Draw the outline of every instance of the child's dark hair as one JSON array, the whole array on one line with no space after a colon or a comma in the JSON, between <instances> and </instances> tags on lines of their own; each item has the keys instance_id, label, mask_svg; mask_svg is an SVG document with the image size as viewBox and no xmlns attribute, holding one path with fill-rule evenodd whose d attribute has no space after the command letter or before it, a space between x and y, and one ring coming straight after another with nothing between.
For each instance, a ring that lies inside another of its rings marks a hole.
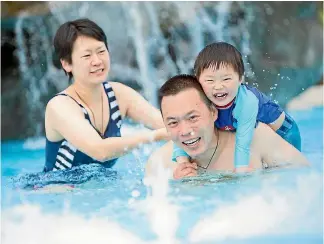
<instances>
[{"instance_id":1,"label":"child's dark hair","mask_svg":"<svg viewBox=\"0 0 324 244\"><path fill-rule=\"evenodd\" d=\"M163 84L159 90L158 94L158 98L159 106L161 109L161 104L163 97L176 95L182 91L190 89L194 89L198 91L199 94L206 106L211 107L213 103L209 100L205 94L201 85L195 76L191 75L184 74L180 74L172 77Z\"/></svg>"},{"instance_id":2,"label":"child's dark hair","mask_svg":"<svg viewBox=\"0 0 324 244\"><path fill-rule=\"evenodd\" d=\"M235 72L237 72L241 80L244 73L244 66L241 53L232 45L228 43L224 42L217 42L208 45L199 53L194 65L194 71L198 80L204 69L213 68L218 69L222 65L231 65Z\"/></svg>"},{"instance_id":3,"label":"child's dark hair","mask_svg":"<svg viewBox=\"0 0 324 244\"><path fill-rule=\"evenodd\" d=\"M55 35L54 40L54 46L56 55L59 60L62 59L66 61L70 64L72 63L72 54L73 46L78 36L84 36L93 38L98 41L104 42L104 43L108 50L107 38L103 30L94 22L86 18L82 19L78 19L73 21L69 21L61 25L58 29ZM70 80L73 76L71 72L67 73L65 72L69 77Z\"/></svg>"}]
</instances>

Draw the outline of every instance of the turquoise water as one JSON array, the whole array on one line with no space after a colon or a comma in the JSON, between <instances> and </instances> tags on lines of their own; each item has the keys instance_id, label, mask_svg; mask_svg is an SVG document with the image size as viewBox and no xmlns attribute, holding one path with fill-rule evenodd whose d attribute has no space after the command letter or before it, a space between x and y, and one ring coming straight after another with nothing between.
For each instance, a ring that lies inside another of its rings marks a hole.
<instances>
[{"instance_id":1,"label":"turquoise water","mask_svg":"<svg viewBox=\"0 0 324 244\"><path fill-rule=\"evenodd\" d=\"M307 111L291 113L301 128L303 152L312 164L312 168L288 169L274 170L238 178L227 178L220 175L176 182L172 181L168 185L164 179L156 179L155 189L148 189L143 182L145 162L148 156L158 144L144 147L119 159L117 165L111 170L102 168L98 165L85 166L74 169L70 172L55 172L48 174L39 173L42 169L44 162L44 140L3 142L1 147L2 171L2 225L3 243L38 243L87 243L91 240L95 243L141 243L145 242L174 243L322 243L323 225L323 107ZM71 183L75 186L71 191L59 193L47 193L34 189L34 185L61 183Z\"/></svg>"}]
</instances>

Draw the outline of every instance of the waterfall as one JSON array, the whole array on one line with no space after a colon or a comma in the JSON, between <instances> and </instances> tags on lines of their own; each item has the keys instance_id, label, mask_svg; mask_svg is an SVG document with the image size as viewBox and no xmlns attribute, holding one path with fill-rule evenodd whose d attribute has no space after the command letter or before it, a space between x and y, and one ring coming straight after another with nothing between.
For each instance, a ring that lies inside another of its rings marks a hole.
<instances>
[{"instance_id":1,"label":"waterfall","mask_svg":"<svg viewBox=\"0 0 324 244\"><path fill-rule=\"evenodd\" d=\"M147 41L145 37L144 22L145 21L141 12L138 2L133 2L131 3L121 2L125 12L128 12L128 20L126 28L127 28L130 37L134 44L136 54L136 58L139 70L140 75L140 79L142 83L143 91L145 97L154 104L156 105L157 101L155 93L157 89L154 81L155 77L154 70L150 61L149 53L147 52L148 48Z\"/></svg>"}]
</instances>

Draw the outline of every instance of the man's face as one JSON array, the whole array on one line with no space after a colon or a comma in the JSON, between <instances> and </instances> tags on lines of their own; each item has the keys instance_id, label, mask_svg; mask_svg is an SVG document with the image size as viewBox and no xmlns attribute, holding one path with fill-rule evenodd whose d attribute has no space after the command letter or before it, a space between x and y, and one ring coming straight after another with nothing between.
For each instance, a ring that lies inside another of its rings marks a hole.
<instances>
[{"instance_id":1,"label":"man's face","mask_svg":"<svg viewBox=\"0 0 324 244\"><path fill-rule=\"evenodd\" d=\"M176 95L163 97L161 104L161 109L163 116L164 123L168 131L171 135L172 140L189 155L193 157L205 152L208 149L213 146L212 142L215 136L214 131L214 122L217 118L217 113L216 109L210 108L206 105L200 96L198 90L191 88L181 92Z\"/></svg>"}]
</instances>

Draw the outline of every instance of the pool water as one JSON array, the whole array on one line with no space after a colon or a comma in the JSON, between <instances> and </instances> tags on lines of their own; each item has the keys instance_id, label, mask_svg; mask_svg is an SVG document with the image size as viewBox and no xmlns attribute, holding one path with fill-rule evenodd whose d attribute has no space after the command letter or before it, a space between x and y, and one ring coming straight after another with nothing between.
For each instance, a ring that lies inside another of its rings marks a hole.
<instances>
[{"instance_id":1,"label":"pool water","mask_svg":"<svg viewBox=\"0 0 324 244\"><path fill-rule=\"evenodd\" d=\"M243 177L203 176L196 179L179 181L167 181L162 172L155 180L152 188L147 188L143 179L146 160L149 154L161 144L145 146L119 159L114 169L105 169L97 165L85 165L67 172L55 172L48 174L41 173L45 158L43 137L37 140L3 142L1 147L2 173L1 185L2 227L2 243L159 243L323 243L323 107L310 110L291 113L299 125L302 136L302 150L312 164L311 168L283 169L251 174ZM48 184L74 184L70 191L50 193L35 189L35 187ZM127 134L138 131L137 126L127 126Z\"/></svg>"}]
</instances>

